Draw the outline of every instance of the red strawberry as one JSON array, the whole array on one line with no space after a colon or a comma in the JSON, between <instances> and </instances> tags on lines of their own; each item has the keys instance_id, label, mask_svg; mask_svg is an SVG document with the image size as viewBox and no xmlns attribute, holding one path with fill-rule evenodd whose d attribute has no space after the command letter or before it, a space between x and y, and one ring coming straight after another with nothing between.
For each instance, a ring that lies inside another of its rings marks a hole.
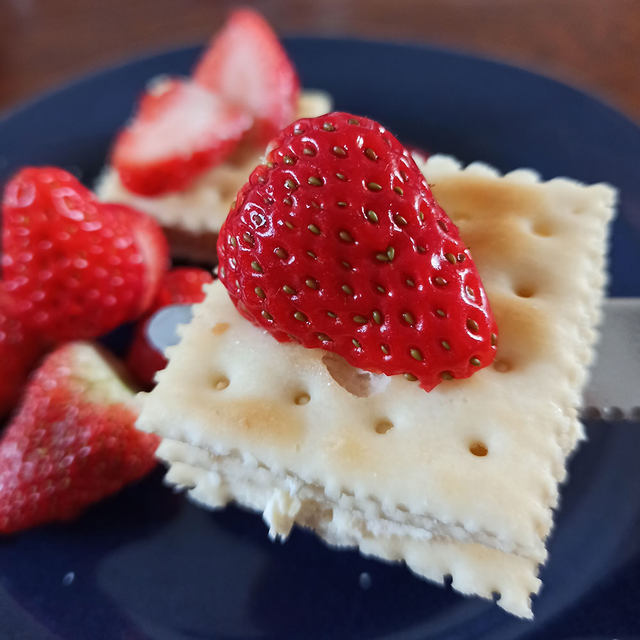
<instances>
[{"instance_id":1,"label":"red strawberry","mask_svg":"<svg viewBox=\"0 0 640 640\"><path fill-rule=\"evenodd\" d=\"M44 523L71 519L89 505L117 491L148 473L155 465L154 453L159 441L156 436L140 432L134 428L137 412L133 393L122 381L101 353L88 343L70 343L60 348L47 358L29 383L23 402L0 440L0 533L10 533Z\"/></svg>"},{"instance_id":2,"label":"red strawberry","mask_svg":"<svg viewBox=\"0 0 640 640\"><path fill-rule=\"evenodd\" d=\"M17 317L15 305L0 283L0 419L12 409L19 396L31 368L44 350L44 346L36 335L28 331Z\"/></svg>"},{"instance_id":3,"label":"red strawberry","mask_svg":"<svg viewBox=\"0 0 640 640\"><path fill-rule=\"evenodd\" d=\"M151 196L182 189L203 171L224 159L235 147L245 131L250 128L252 120L248 114L195 83L190 81L173 79L162 82L142 96L135 119L119 134L112 152L112 161L124 185L131 191L142 195Z\"/></svg>"},{"instance_id":4,"label":"red strawberry","mask_svg":"<svg viewBox=\"0 0 640 640\"><path fill-rule=\"evenodd\" d=\"M164 277L161 283L160 288L154 300L151 310L155 311L161 308L169 305L192 304L202 301L205 295L203 289L204 285L212 282L213 278L212 273L207 270L195 267L179 267L171 270Z\"/></svg>"},{"instance_id":5,"label":"red strawberry","mask_svg":"<svg viewBox=\"0 0 640 640\"><path fill-rule=\"evenodd\" d=\"M147 339L147 330L151 315L160 308L175 304L194 304L203 300L204 296L203 286L213 281L212 274L204 269L187 267L181 267L168 272L161 283L160 289L147 316L138 322L133 340L127 358L127 364L130 370L143 385L151 387L156 372L166 367L167 361L163 354L156 350Z\"/></svg>"},{"instance_id":6,"label":"red strawberry","mask_svg":"<svg viewBox=\"0 0 640 640\"><path fill-rule=\"evenodd\" d=\"M254 116L256 123L256 133L259 140L265 143L281 129L292 121L295 116L300 87L295 69L270 26L261 15L251 9L239 9L232 13L222 30L217 34L193 72L193 78L197 82L243 108Z\"/></svg>"},{"instance_id":7,"label":"red strawberry","mask_svg":"<svg viewBox=\"0 0 640 640\"><path fill-rule=\"evenodd\" d=\"M167 242L158 224L146 215L122 205L102 204L70 174L59 168L23 168L6 186L3 203L3 279L6 288L19 303L19 313L25 324L49 341L93 338L141 315L151 303L168 262Z\"/></svg>"},{"instance_id":8,"label":"red strawberry","mask_svg":"<svg viewBox=\"0 0 640 640\"><path fill-rule=\"evenodd\" d=\"M342 355L352 366L389 375L403 373L429 391L444 378L464 378L490 363L495 356L496 328L477 270L455 227L435 200L417 165L395 137L374 121L340 112L317 118L300 120L284 130L273 142L265 164L256 168L243 188L220 233L218 244L220 278L240 312L281 341L296 340L306 347L320 347Z\"/></svg>"}]
</instances>

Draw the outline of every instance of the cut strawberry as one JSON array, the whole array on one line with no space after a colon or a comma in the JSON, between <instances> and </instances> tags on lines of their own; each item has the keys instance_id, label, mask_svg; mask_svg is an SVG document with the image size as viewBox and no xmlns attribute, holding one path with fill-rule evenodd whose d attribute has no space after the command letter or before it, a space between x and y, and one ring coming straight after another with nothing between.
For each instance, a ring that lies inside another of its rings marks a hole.
<instances>
[{"instance_id":1,"label":"cut strawberry","mask_svg":"<svg viewBox=\"0 0 640 640\"><path fill-rule=\"evenodd\" d=\"M147 196L151 196L182 189L207 168L221 161L233 150L244 133L251 127L252 119L247 113L192 81L173 79L164 81L142 96L135 119L119 134L112 153L112 161L124 185L132 192Z\"/></svg>"},{"instance_id":2,"label":"cut strawberry","mask_svg":"<svg viewBox=\"0 0 640 640\"><path fill-rule=\"evenodd\" d=\"M219 276L240 312L282 342L293 339L310 348L320 347L341 355L353 366L390 375L403 373L429 391L443 379L467 377L494 360L498 335L489 303L471 256L459 237L458 230L437 203L417 165L396 138L372 120L338 112L312 119L302 119L285 129L272 144L264 164L255 169L224 224L218 240Z\"/></svg>"},{"instance_id":3,"label":"cut strawberry","mask_svg":"<svg viewBox=\"0 0 640 640\"><path fill-rule=\"evenodd\" d=\"M133 237L133 243L139 250L142 263L145 267L144 272L144 282L136 310L132 312L132 319L136 318L149 310L155 297L159 291L162 280L166 275L169 264L167 240L156 221L145 213L124 205L108 203L102 203L101 210L119 220L123 227L128 228Z\"/></svg>"},{"instance_id":4,"label":"cut strawberry","mask_svg":"<svg viewBox=\"0 0 640 640\"><path fill-rule=\"evenodd\" d=\"M68 520L76 516L89 505L120 490L123 486L144 476L155 466L154 453L159 441L156 436L140 432L133 427L137 416L135 394L122 381L101 353L88 343L70 343L50 355L38 370L29 384L23 401L0 441L0 533L11 533L48 522Z\"/></svg>"},{"instance_id":5,"label":"cut strawberry","mask_svg":"<svg viewBox=\"0 0 640 640\"><path fill-rule=\"evenodd\" d=\"M3 204L3 250L2 261L4 286L16 302L18 316L27 327L38 332L42 340L52 342L96 337L140 316L148 307L157 292L158 284L168 265L168 245L159 225L146 215L125 206L102 204L70 174L59 168L23 168L6 186Z\"/></svg>"},{"instance_id":6,"label":"cut strawberry","mask_svg":"<svg viewBox=\"0 0 640 640\"><path fill-rule=\"evenodd\" d=\"M204 285L213 281L213 275L204 269L187 267L181 267L169 271L163 279L157 295L148 314L138 322L130 349L126 360L128 368L145 387L151 387L156 372L165 368L167 361L163 354L156 350L147 338L150 316L156 311L164 307L175 304L194 304L204 299Z\"/></svg>"},{"instance_id":7,"label":"cut strawberry","mask_svg":"<svg viewBox=\"0 0 640 640\"><path fill-rule=\"evenodd\" d=\"M17 316L15 306L11 298L5 291L0 281L0 420L12 409L19 397L23 386L32 367L39 357L44 351L45 347L37 334L29 331Z\"/></svg>"},{"instance_id":8,"label":"cut strawberry","mask_svg":"<svg viewBox=\"0 0 640 640\"><path fill-rule=\"evenodd\" d=\"M261 15L251 9L241 9L233 12L222 30L217 34L193 72L194 80L252 114L256 121L255 134L260 141L265 143L295 117L300 88L296 71L274 32Z\"/></svg>"},{"instance_id":9,"label":"cut strawberry","mask_svg":"<svg viewBox=\"0 0 640 640\"><path fill-rule=\"evenodd\" d=\"M203 287L213 281L213 276L210 271L195 267L179 267L171 270L163 278L151 309L152 312L169 305L192 304L202 301L205 295Z\"/></svg>"}]
</instances>

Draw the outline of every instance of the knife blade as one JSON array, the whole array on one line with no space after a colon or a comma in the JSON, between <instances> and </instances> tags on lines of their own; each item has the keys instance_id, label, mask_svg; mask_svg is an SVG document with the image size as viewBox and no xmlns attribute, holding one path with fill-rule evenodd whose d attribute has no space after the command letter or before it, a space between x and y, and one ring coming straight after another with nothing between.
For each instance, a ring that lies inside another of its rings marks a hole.
<instances>
[{"instance_id":1,"label":"knife blade","mask_svg":"<svg viewBox=\"0 0 640 640\"><path fill-rule=\"evenodd\" d=\"M591 419L620 420L622 419L640 421L640 299L632 298L609 298L604 305L604 312L596 354L585 393L583 417Z\"/></svg>"},{"instance_id":2,"label":"knife blade","mask_svg":"<svg viewBox=\"0 0 640 640\"><path fill-rule=\"evenodd\" d=\"M584 396L582 416L587 419L640 421L640 298L610 298L605 301L599 341L596 348L596 355ZM160 352L180 342L177 330L178 325L190 323L192 316L191 305L173 305L161 309L153 315L147 326L147 337L150 344Z\"/></svg>"}]
</instances>

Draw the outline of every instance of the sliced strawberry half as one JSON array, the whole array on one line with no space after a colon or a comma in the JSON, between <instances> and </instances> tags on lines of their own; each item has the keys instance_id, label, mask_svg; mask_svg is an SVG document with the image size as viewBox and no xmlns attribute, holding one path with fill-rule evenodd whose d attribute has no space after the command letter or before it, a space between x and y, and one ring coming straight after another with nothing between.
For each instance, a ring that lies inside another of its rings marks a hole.
<instances>
[{"instance_id":1,"label":"sliced strawberry half","mask_svg":"<svg viewBox=\"0 0 640 640\"><path fill-rule=\"evenodd\" d=\"M0 440L0 534L8 534L48 522L68 520L75 517L89 505L110 495L147 474L156 464L154 453L159 441L157 436L138 431L134 426L138 413L135 394L120 377L109 356L89 343L75 342L64 345L48 356L29 382L22 403Z\"/></svg>"},{"instance_id":2,"label":"sliced strawberry half","mask_svg":"<svg viewBox=\"0 0 640 640\"><path fill-rule=\"evenodd\" d=\"M187 80L171 79L158 84L143 96L139 104L138 111L132 122L122 131L116 141L112 154L112 162L126 188L140 195L151 196L182 189L203 171L224 159L233 149L252 123L252 118L246 112L198 84Z\"/></svg>"},{"instance_id":3,"label":"sliced strawberry half","mask_svg":"<svg viewBox=\"0 0 640 640\"><path fill-rule=\"evenodd\" d=\"M254 132L259 141L265 143L282 128L291 122L295 116L300 87L296 71L273 30L261 15L251 9L241 9L233 12L222 30L218 33L194 70L193 77L196 82L248 111L256 119Z\"/></svg>"},{"instance_id":4,"label":"sliced strawberry half","mask_svg":"<svg viewBox=\"0 0 640 640\"><path fill-rule=\"evenodd\" d=\"M148 215L125 205L110 203L101 203L102 211L120 221L123 227L128 227L134 243L140 254L141 263L145 266L144 273L144 282L134 317L144 313L149 309L159 289L161 282L167 271L169 264L168 255L169 251L167 239L156 221Z\"/></svg>"}]
</instances>

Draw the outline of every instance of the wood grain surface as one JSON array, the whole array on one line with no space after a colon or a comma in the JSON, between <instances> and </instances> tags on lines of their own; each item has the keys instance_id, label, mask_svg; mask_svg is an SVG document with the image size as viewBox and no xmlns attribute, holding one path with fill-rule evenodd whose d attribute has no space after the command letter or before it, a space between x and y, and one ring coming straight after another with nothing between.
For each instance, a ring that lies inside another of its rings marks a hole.
<instances>
[{"instance_id":1,"label":"wood grain surface","mask_svg":"<svg viewBox=\"0 0 640 640\"><path fill-rule=\"evenodd\" d=\"M265 0L241 3L261 10L281 34L334 35L428 43L488 56L528 67L593 92L636 120L640 120L640 0ZM81 74L144 52L206 41L236 2L217 0L0 0L0 110Z\"/></svg>"}]
</instances>

